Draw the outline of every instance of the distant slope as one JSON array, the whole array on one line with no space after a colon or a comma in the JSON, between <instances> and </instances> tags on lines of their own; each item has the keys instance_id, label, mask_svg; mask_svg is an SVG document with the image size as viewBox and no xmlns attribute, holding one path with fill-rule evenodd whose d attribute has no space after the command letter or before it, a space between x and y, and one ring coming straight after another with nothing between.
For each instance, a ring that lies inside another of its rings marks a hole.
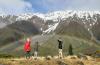
<instances>
[{"instance_id":1,"label":"distant slope","mask_svg":"<svg viewBox=\"0 0 100 65\"><path fill-rule=\"evenodd\" d=\"M56 35L51 38L40 47L39 54L41 55L45 55L43 56L48 55L57 55L58 53L58 44L57 40L60 36L62 38L63 42L63 53L64 55L68 55L68 48L71 43L72 45L74 54L86 54L88 50L88 54L93 54L98 50L100 50L100 46L96 45L94 42L80 38L72 36L62 35ZM90 49L91 52L89 52Z\"/></svg>"},{"instance_id":2,"label":"distant slope","mask_svg":"<svg viewBox=\"0 0 100 65\"><path fill-rule=\"evenodd\" d=\"M76 37L90 39L91 37L91 36L87 29L81 24L77 22L73 21L69 21L69 23L66 19L65 21L62 21L58 26L55 31L57 34L66 34L72 36L76 36Z\"/></svg>"},{"instance_id":3,"label":"distant slope","mask_svg":"<svg viewBox=\"0 0 100 65\"><path fill-rule=\"evenodd\" d=\"M74 47L75 50L73 51L76 53L84 53L84 51L92 48L96 50L100 49L99 46L100 48L100 11L58 11L54 12L46 14L34 13L32 15L31 13L29 14L26 13L22 15L13 16L11 15L4 16L0 16L0 23L1 21L4 25L0 29L0 50L2 47L1 53L3 50L8 53L15 54L23 55L25 53L21 52L23 51L22 47L24 43L25 39L24 41L20 41L21 38L23 40L24 38L29 36L34 37L36 35L40 34L44 35L46 34L47 36L44 36L42 39L42 36L36 36L34 41L43 41L43 45L41 45L40 49L40 55L46 55L50 54L52 55L57 54L57 47L55 47L57 42L57 39L60 35L64 41L65 46L64 49L64 54L67 54L68 46L71 43ZM53 37L48 37L52 34L56 36ZM16 44L19 43L21 44ZM17 54L16 52L17 50Z\"/></svg>"},{"instance_id":4,"label":"distant slope","mask_svg":"<svg viewBox=\"0 0 100 65\"><path fill-rule=\"evenodd\" d=\"M39 34L42 32L32 23L27 21L18 21L16 22L11 24L4 28L0 29L0 46L13 42L17 40L19 40L25 36L23 35L27 36Z\"/></svg>"},{"instance_id":5,"label":"distant slope","mask_svg":"<svg viewBox=\"0 0 100 65\"><path fill-rule=\"evenodd\" d=\"M97 23L92 27L92 31L97 40L99 40L100 42L100 19L97 25Z\"/></svg>"},{"instance_id":6,"label":"distant slope","mask_svg":"<svg viewBox=\"0 0 100 65\"><path fill-rule=\"evenodd\" d=\"M24 56L25 52L24 51L24 44L26 40L24 39L22 39L22 40L10 43L10 44L5 45L1 47L0 48L0 53L9 54L17 56ZM32 55L34 51L34 46L35 42L37 42L38 40L39 44L39 48L40 46L40 45L44 44L46 41L53 37L53 35L43 35L45 36L40 35L36 35L32 37L31 38L31 51ZM42 48L41 47L41 49L42 49Z\"/></svg>"},{"instance_id":7,"label":"distant slope","mask_svg":"<svg viewBox=\"0 0 100 65\"><path fill-rule=\"evenodd\" d=\"M38 40L39 44L39 55L42 56L53 55L57 55L58 53L58 42L57 41L59 37L61 37L63 41L63 53L64 55L68 55L68 50L69 44L72 44L73 48L74 55L75 54L87 54L88 51L88 54L93 54L97 51L100 50L100 46L99 46L93 42L89 40L87 40L80 38L72 36L64 35L45 35L43 36L40 35L31 37L32 38L31 49L32 47L31 52L32 56L34 51L34 46L35 42L37 42ZM25 54L23 48L25 40L19 40L21 41L17 41L10 44L5 45L1 47L0 48L0 53L9 54L16 56L24 56ZM90 51L92 52L89 52Z\"/></svg>"}]
</instances>

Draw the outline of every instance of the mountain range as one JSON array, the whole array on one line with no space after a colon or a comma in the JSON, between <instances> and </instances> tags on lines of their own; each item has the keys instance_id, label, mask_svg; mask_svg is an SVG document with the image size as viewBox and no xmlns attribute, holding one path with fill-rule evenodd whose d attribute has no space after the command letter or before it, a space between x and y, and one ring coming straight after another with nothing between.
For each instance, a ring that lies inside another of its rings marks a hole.
<instances>
[{"instance_id":1,"label":"mountain range","mask_svg":"<svg viewBox=\"0 0 100 65\"><path fill-rule=\"evenodd\" d=\"M1 15L0 18L0 24L1 28L0 26L1 29L6 27L6 25L8 26L18 23L16 24L20 24L17 22L25 21L23 22L27 21L27 23L31 23L39 29L43 34L50 33L55 31L55 33L61 33L59 32L63 33L61 32L62 30L64 34L65 30L66 29L66 33L68 30L66 28L70 29L68 28L70 28L74 26L75 29L75 26L80 26L76 28L76 29L80 27L81 28L85 29L91 36L95 36L99 41L100 37L99 39L99 32L100 34L99 30L100 12L98 11L73 11L69 10L67 11L57 11L46 14L34 13L28 13L17 15ZM69 27L70 25L71 27ZM80 30L79 28L78 30ZM61 29L62 28L64 29Z\"/></svg>"},{"instance_id":2,"label":"mountain range","mask_svg":"<svg viewBox=\"0 0 100 65\"><path fill-rule=\"evenodd\" d=\"M61 36L63 35L72 37L76 37L82 39L92 41L94 44L99 45L100 45L100 16L100 11L77 11L68 10L64 11L57 11L44 14L38 13L27 13L16 15L5 15L1 14L0 17L0 46L3 46L8 44L9 43L13 43L11 42L17 41L24 38L26 35L26 37L30 36L39 35L61 35Z\"/></svg>"}]
</instances>

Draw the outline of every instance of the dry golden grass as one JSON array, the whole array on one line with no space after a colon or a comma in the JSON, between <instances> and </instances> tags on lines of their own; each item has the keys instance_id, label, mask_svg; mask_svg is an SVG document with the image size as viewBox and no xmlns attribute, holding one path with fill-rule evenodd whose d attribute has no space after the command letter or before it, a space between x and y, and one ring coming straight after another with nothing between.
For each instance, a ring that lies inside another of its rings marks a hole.
<instances>
[{"instance_id":1,"label":"dry golden grass","mask_svg":"<svg viewBox=\"0 0 100 65\"><path fill-rule=\"evenodd\" d=\"M65 57L61 60L56 58L57 59L52 58L48 60L44 58L41 60L42 59L34 60L33 58L29 59L21 58L17 58L7 59L1 58L0 60L0 64L7 65L100 65L100 58L94 59L95 60L91 59L84 60L86 59L73 58L69 57Z\"/></svg>"}]
</instances>

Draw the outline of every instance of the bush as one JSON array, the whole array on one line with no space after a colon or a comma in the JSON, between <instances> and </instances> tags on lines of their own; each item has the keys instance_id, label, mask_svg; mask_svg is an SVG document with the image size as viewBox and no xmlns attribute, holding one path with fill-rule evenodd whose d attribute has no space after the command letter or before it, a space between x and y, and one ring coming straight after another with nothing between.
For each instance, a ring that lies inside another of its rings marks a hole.
<instances>
[{"instance_id":1,"label":"bush","mask_svg":"<svg viewBox=\"0 0 100 65\"><path fill-rule=\"evenodd\" d=\"M14 56L6 54L0 54L0 58L10 58L14 57Z\"/></svg>"},{"instance_id":2,"label":"bush","mask_svg":"<svg viewBox=\"0 0 100 65\"><path fill-rule=\"evenodd\" d=\"M69 55L73 55L73 49L71 43L69 46Z\"/></svg>"}]
</instances>

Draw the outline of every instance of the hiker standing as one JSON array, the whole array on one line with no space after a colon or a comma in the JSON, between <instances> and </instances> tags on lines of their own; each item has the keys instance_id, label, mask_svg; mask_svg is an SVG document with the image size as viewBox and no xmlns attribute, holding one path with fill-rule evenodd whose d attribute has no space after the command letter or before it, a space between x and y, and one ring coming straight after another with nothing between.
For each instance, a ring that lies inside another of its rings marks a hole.
<instances>
[{"instance_id":1,"label":"hiker standing","mask_svg":"<svg viewBox=\"0 0 100 65\"><path fill-rule=\"evenodd\" d=\"M31 48L30 44L31 42L30 38L27 38L27 39L24 46L24 50L26 54L26 59L30 58L30 54Z\"/></svg>"},{"instance_id":2,"label":"hiker standing","mask_svg":"<svg viewBox=\"0 0 100 65\"><path fill-rule=\"evenodd\" d=\"M38 55L38 44L40 43L36 42L35 43L34 47L35 45L34 50L34 58L37 59Z\"/></svg>"},{"instance_id":3,"label":"hiker standing","mask_svg":"<svg viewBox=\"0 0 100 65\"><path fill-rule=\"evenodd\" d=\"M59 54L59 58L62 59L63 58L62 49L62 45L63 43L60 37L58 40L58 47L59 51L58 49Z\"/></svg>"}]
</instances>

